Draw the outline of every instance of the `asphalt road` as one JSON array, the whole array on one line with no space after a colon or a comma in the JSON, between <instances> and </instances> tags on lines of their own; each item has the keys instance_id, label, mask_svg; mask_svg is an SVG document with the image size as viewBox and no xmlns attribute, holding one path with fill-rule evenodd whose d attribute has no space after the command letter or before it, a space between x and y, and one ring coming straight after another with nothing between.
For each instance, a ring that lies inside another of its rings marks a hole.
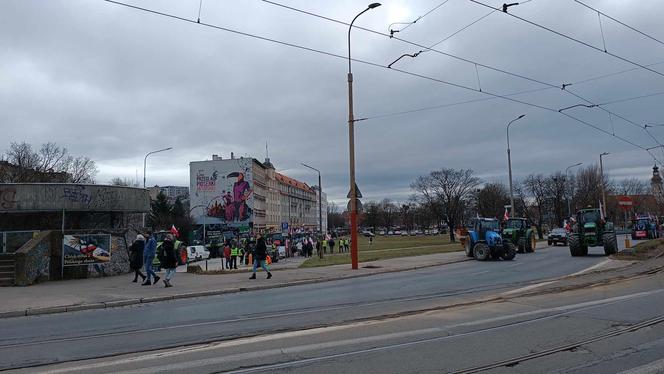
<instances>
[{"instance_id":1,"label":"asphalt road","mask_svg":"<svg viewBox=\"0 0 664 374\"><path fill-rule=\"evenodd\" d=\"M193 299L187 299L116 308L0 320L0 370L147 351L249 336L273 336L277 333L296 334L298 330L315 327L335 329L341 323L430 308L462 301L468 297L507 291L546 279L574 273L593 266L604 260L601 248L593 248L589 257L572 258L566 247L542 248L532 254L519 254L514 261L467 262L425 269L308 285ZM480 348L479 354L485 356L491 345ZM352 360L344 358L343 362L359 359L366 365L366 358L359 357ZM351 365L338 372L354 371ZM357 338L357 331L350 331L351 335ZM192 368L182 368L183 372L190 372ZM203 366L203 372L209 371L210 367ZM431 351L434 359L440 354ZM422 358L412 357L408 359L418 361ZM422 330L412 327L405 331ZM325 349L335 352L335 347ZM391 358L396 359L391 351Z\"/></svg>"}]
</instances>

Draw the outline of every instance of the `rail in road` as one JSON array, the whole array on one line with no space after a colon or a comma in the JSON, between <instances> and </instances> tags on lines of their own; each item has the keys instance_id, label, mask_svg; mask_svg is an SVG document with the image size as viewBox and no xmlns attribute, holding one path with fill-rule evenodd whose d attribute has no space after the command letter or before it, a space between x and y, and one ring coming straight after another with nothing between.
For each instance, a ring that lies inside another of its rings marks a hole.
<instances>
[{"instance_id":1,"label":"rail in road","mask_svg":"<svg viewBox=\"0 0 664 374\"><path fill-rule=\"evenodd\" d=\"M475 297L527 286L556 276L573 273L602 261L603 257L572 259L564 248L553 248L518 257L516 262L467 262L435 268L363 278L362 282L346 280L280 289L168 302L104 310L83 311L65 314L17 318L0 321L0 369L41 365L59 361L74 360L150 350L271 333L334 325L351 321L362 321L384 316L394 317L424 310L431 310L468 300L469 295Z\"/></svg>"},{"instance_id":2,"label":"rail in road","mask_svg":"<svg viewBox=\"0 0 664 374\"><path fill-rule=\"evenodd\" d=\"M385 361L384 357L401 356L402 360L408 361L415 357L423 357L422 348L441 351L441 358L428 356L433 366L441 369L452 365L445 361L456 354L451 347L465 346L473 341L478 342L490 341L496 345L496 335L510 340L509 334L527 327L541 329L545 322L552 323L567 318L582 320L591 312L600 317L607 310L634 306L654 298L660 299L664 290L656 289L601 299L571 303L496 316L492 315L480 319L462 318L461 322L443 324L431 322L418 329L399 329L395 332L379 334L371 333L376 327L357 324L348 328L369 332L350 338L339 338L310 342L306 341L307 336L324 335L333 335L340 329L336 327L301 332L276 334L233 342L185 347L177 349L59 366L43 371L52 374L68 372L102 372L125 371L141 373L154 373L162 371L189 372L208 372L212 370L234 373L287 372L309 372L313 371L330 372L331 367L343 371L347 362ZM517 343L512 350L510 344L499 354L509 357L480 365L447 371L457 373L472 373L504 367L509 367L577 348L635 333L663 323L664 315L651 317L615 327L601 324L592 327L590 334L574 341L547 347L525 355L513 355L512 351L518 351ZM355 367L358 371L373 372L396 372L394 368L378 366ZM657 313L661 305L648 307L644 315ZM416 371L420 362L414 359L412 369ZM278 348L274 348L276 342L284 342ZM481 355L473 360L483 361ZM539 338L546 338L546 334L541 334ZM273 362L255 364L261 361Z\"/></svg>"}]
</instances>

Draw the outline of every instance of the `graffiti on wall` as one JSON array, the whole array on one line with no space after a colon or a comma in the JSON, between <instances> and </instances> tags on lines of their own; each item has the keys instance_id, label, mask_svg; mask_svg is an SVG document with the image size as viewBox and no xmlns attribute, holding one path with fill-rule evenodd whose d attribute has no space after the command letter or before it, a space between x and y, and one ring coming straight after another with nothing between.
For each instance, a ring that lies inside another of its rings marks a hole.
<instances>
[{"instance_id":1,"label":"graffiti on wall","mask_svg":"<svg viewBox=\"0 0 664 374\"><path fill-rule=\"evenodd\" d=\"M0 188L0 209L15 209L17 205L16 196L16 189L13 187L8 187L4 188Z\"/></svg>"}]
</instances>

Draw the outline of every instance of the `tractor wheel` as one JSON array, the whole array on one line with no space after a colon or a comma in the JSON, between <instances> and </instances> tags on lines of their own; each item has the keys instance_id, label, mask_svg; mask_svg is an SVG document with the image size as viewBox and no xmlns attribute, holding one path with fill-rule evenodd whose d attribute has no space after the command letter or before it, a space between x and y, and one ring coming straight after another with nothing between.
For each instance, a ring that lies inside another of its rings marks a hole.
<instances>
[{"instance_id":1,"label":"tractor wheel","mask_svg":"<svg viewBox=\"0 0 664 374\"><path fill-rule=\"evenodd\" d=\"M523 253L525 252L526 242L525 237L522 237L518 239L517 244L517 253Z\"/></svg>"},{"instance_id":2,"label":"tractor wheel","mask_svg":"<svg viewBox=\"0 0 664 374\"><path fill-rule=\"evenodd\" d=\"M503 260L510 261L514 259L516 255L516 246L512 243L508 241L504 245L504 252L501 256Z\"/></svg>"},{"instance_id":3,"label":"tractor wheel","mask_svg":"<svg viewBox=\"0 0 664 374\"><path fill-rule=\"evenodd\" d=\"M570 251L571 256L583 256L582 246L580 242L580 238L578 236L574 235L570 235L568 239L568 243ZM586 254L587 252L587 246L586 248Z\"/></svg>"},{"instance_id":4,"label":"tractor wheel","mask_svg":"<svg viewBox=\"0 0 664 374\"><path fill-rule=\"evenodd\" d=\"M481 261L485 261L489 259L491 254L491 251L489 247L486 243L483 243L479 242L481 243L476 243L473 248L473 252L474 256L475 259Z\"/></svg>"},{"instance_id":5,"label":"tractor wheel","mask_svg":"<svg viewBox=\"0 0 664 374\"><path fill-rule=\"evenodd\" d=\"M525 252L530 253L534 252L536 245L536 240L535 235L531 233L531 234L525 244Z\"/></svg>"},{"instance_id":6,"label":"tractor wheel","mask_svg":"<svg viewBox=\"0 0 664 374\"><path fill-rule=\"evenodd\" d=\"M616 236L614 232L608 232L603 234L603 241L605 254L608 256L616 253L617 249L617 241Z\"/></svg>"},{"instance_id":7,"label":"tractor wheel","mask_svg":"<svg viewBox=\"0 0 664 374\"><path fill-rule=\"evenodd\" d=\"M471 241L469 236L465 241L464 249L467 257L472 258L474 257L472 249L472 246Z\"/></svg>"}]
</instances>

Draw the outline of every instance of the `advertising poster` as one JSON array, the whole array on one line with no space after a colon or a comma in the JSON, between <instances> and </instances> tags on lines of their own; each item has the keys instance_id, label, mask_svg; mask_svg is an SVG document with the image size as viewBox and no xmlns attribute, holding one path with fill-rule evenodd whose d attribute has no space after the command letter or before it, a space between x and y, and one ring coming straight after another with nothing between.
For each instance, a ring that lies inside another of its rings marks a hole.
<instances>
[{"instance_id":1,"label":"advertising poster","mask_svg":"<svg viewBox=\"0 0 664 374\"><path fill-rule=\"evenodd\" d=\"M215 160L210 161L192 162L190 166L191 189L190 202L192 209L192 216L197 224L220 224L227 227L247 228L253 220L253 189L252 158L243 158L241 159Z\"/></svg>"},{"instance_id":2,"label":"advertising poster","mask_svg":"<svg viewBox=\"0 0 664 374\"><path fill-rule=\"evenodd\" d=\"M82 235L65 235L63 239L63 266L75 266L97 264L104 264L110 262L111 250L111 235L107 234L86 234Z\"/></svg>"}]
</instances>

